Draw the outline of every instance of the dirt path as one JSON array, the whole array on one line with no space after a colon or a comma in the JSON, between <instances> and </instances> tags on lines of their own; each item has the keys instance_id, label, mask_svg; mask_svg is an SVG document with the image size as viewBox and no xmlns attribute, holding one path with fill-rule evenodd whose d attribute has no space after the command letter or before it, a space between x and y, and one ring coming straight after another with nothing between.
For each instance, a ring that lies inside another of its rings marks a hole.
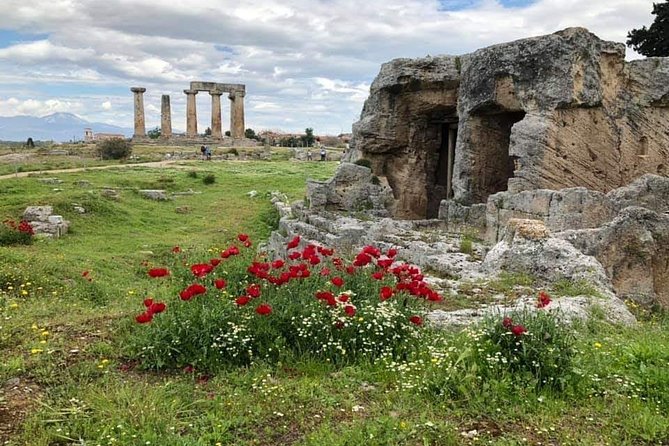
<instances>
[{"instance_id":1,"label":"dirt path","mask_svg":"<svg viewBox=\"0 0 669 446\"><path fill-rule=\"evenodd\" d=\"M187 166L180 166L175 164L182 161L180 160L163 160L163 161L129 164L118 164L102 166L85 167L64 169L43 170L37 171L18 172L18 173L4 175L0 175L0 180L12 178L20 178L32 175L65 173L86 171L95 170L99 170L121 168L144 167L160 168L173 167L182 168Z\"/></svg>"}]
</instances>

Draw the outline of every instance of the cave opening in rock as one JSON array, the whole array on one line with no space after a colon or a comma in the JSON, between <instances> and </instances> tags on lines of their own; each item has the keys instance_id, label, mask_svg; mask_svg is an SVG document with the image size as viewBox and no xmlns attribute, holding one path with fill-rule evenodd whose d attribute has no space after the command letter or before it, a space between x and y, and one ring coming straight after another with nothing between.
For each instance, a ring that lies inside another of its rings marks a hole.
<instances>
[{"instance_id":1,"label":"cave opening in rock","mask_svg":"<svg viewBox=\"0 0 669 446\"><path fill-rule=\"evenodd\" d=\"M426 213L426 218L437 218L441 201L453 197L452 186L453 171L455 152L455 148L457 137L457 118L449 118L434 124L438 126L438 142L435 155L432 159L433 165L429 167L427 188L428 202Z\"/></svg>"},{"instance_id":2,"label":"cave opening in rock","mask_svg":"<svg viewBox=\"0 0 669 446\"><path fill-rule=\"evenodd\" d=\"M508 179L513 178L517 158L509 154L509 148L512 128L514 124L522 120L525 116L525 111L490 110L485 112L480 112L472 117L472 133L471 140L472 148L471 153L475 156L472 164L473 196L479 202L485 202L488 196L508 189Z\"/></svg>"}]
</instances>

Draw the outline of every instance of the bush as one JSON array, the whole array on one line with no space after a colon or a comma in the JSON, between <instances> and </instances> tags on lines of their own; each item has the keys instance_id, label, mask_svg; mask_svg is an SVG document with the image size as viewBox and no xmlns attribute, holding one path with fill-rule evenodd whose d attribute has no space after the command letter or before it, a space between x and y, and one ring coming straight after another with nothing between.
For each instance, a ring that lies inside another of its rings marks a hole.
<instances>
[{"instance_id":1,"label":"bush","mask_svg":"<svg viewBox=\"0 0 669 446\"><path fill-rule=\"evenodd\" d=\"M130 142L121 138L112 138L97 142L96 145L97 154L104 160L114 159L115 160L128 158L132 152L132 146Z\"/></svg>"},{"instance_id":2,"label":"bush","mask_svg":"<svg viewBox=\"0 0 669 446\"><path fill-rule=\"evenodd\" d=\"M198 172L196 171L188 171L187 176L187 177L192 178L194 179L198 177Z\"/></svg>"},{"instance_id":3,"label":"bush","mask_svg":"<svg viewBox=\"0 0 669 446\"><path fill-rule=\"evenodd\" d=\"M371 169L371 161L367 159L362 158L355 161L354 164L366 167Z\"/></svg>"},{"instance_id":4,"label":"bush","mask_svg":"<svg viewBox=\"0 0 669 446\"><path fill-rule=\"evenodd\" d=\"M202 180L205 185L209 185L215 183L216 179L215 175L213 174L208 174L204 176Z\"/></svg>"},{"instance_id":5,"label":"bush","mask_svg":"<svg viewBox=\"0 0 669 446\"><path fill-rule=\"evenodd\" d=\"M13 220L5 220L1 226L0 224L0 246L23 245L27 245L32 244L34 233L32 226L28 222L23 220L18 224Z\"/></svg>"},{"instance_id":6,"label":"bush","mask_svg":"<svg viewBox=\"0 0 669 446\"><path fill-rule=\"evenodd\" d=\"M485 320L482 325L482 336L477 347L474 351L475 357L481 371L495 377L508 376L514 382L533 385L539 387L564 388L572 371L572 361L575 354L575 336L571 327L560 321L550 313L539 310L535 312L526 311L512 313L505 317L492 317Z\"/></svg>"},{"instance_id":7,"label":"bush","mask_svg":"<svg viewBox=\"0 0 669 446\"><path fill-rule=\"evenodd\" d=\"M237 156L239 156L239 153L237 149L235 148L229 148L226 153L231 154Z\"/></svg>"},{"instance_id":8,"label":"bush","mask_svg":"<svg viewBox=\"0 0 669 446\"><path fill-rule=\"evenodd\" d=\"M256 256L246 235L240 234L239 239L247 248L228 247L219 257L199 263L176 248L168 267L151 270L149 274L162 282L153 294L155 301L147 301L128 340L131 353L140 358L145 367L154 369L190 366L205 370L212 370L231 365L246 365L259 360L273 362L298 357L318 358L336 364L407 355L419 345L423 331L422 322L425 301L437 301L442 298L424 283L418 269L407 265L390 268L393 258L382 255L378 249L367 246L352 263L333 257L333 250L308 244L303 250L291 249L289 259L270 261ZM298 236L288 244L295 249L300 241Z\"/></svg>"}]
</instances>

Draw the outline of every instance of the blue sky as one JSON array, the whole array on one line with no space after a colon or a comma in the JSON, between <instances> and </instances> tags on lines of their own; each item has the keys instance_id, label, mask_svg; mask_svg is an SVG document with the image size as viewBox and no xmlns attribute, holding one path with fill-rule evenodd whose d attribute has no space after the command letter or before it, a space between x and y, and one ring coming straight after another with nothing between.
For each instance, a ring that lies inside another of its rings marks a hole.
<instances>
[{"instance_id":1,"label":"blue sky","mask_svg":"<svg viewBox=\"0 0 669 446\"><path fill-rule=\"evenodd\" d=\"M55 112L70 112L92 121L132 127L132 86L144 86L147 127L158 125L161 94L171 94L174 127L183 130L185 118L185 89L192 80L247 84L246 119L249 128L299 131L311 126L320 134L347 132L358 118L371 83L383 62L398 57L419 57L442 54L462 54L492 44L554 32L570 26L585 26L602 38L622 42L630 29L651 23L652 0L365 0L255 0L247 2L224 0L198 0L163 2L152 0L3 0L3 13L0 17L0 117L27 114L41 116ZM211 104L207 96L198 94L198 127L207 128ZM224 123L230 118L224 104ZM628 58L637 56L628 50Z\"/></svg>"}]
</instances>

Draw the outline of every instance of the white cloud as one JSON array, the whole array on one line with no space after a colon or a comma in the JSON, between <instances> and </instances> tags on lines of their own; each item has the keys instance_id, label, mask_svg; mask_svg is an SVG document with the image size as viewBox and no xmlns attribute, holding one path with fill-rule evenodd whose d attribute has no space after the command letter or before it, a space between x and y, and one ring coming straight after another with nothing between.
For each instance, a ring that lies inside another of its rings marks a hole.
<instances>
[{"instance_id":1,"label":"white cloud","mask_svg":"<svg viewBox=\"0 0 669 446\"><path fill-rule=\"evenodd\" d=\"M33 99L21 100L14 97L4 99L0 98L0 115L5 116L30 115L39 117L48 115L53 113L60 112L80 113L84 110L84 106L82 102L77 100L49 99L45 101Z\"/></svg>"},{"instance_id":2,"label":"white cloud","mask_svg":"<svg viewBox=\"0 0 669 446\"><path fill-rule=\"evenodd\" d=\"M508 9L495 0L451 1L461 7L471 3L474 7L449 11L440 7L450 2L433 0L259 0L244 2L225 0L172 0L157 7L154 0L4 0L0 29L42 34L37 41L13 42L0 49L0 97L14 98L20 104L0 103L0 114L16 113L48 107L80 106L79 112L97 121L106 120L127 127L132 124L132 97L127 87L138 85L146 86L147 126L159 124L160 94L171 94L174 123L185 121L185 98L182 92L192 79L247 84L247 124L251 126L295 130L313 126L317 132L346 132L358 117L370 84L382 63L396 57L420 57L430 54L463 54L487 45L553 32L569 26L585 26L606 40L624 41L628 30L651 22L652 0L540 0L527 7ZM199 126L208 125L210 104L198 98ZM75 93L79 84L83 91L94 87L100 96ZM59 103L47 106L45 96Z\"/></svg>"}]
</instances>

